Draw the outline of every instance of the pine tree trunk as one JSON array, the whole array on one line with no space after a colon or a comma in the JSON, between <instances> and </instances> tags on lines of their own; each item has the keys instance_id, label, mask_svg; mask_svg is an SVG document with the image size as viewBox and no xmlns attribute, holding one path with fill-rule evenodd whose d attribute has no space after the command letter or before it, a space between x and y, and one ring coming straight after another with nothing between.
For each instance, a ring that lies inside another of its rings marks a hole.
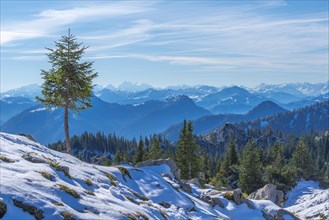
<instances>
[{"instance_id":1,"label":"pine tree trunk","mask_svg":"<svg viewBox=\"0 0 329 220\"><path fill-rule=\"evenodd\" d=\"M69 133L68 118L68 109L67 105L64 109L64 125L65 141L66 151L68 154L71 150L71 148L69 140Z\"/></svg>"}]
</instances>

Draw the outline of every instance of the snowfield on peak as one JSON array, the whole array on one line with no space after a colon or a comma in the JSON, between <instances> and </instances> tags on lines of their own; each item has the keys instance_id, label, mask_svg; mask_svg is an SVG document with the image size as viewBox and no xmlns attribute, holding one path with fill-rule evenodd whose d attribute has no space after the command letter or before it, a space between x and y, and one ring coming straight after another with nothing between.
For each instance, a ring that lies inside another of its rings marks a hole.
<instances>
[{"instance_id":1,"label":"snowfield on peak","mask_svg":"<svg viewBox=\"0 0 329 220\"><path fill-rule=\"evenodd\" d=\"M106 167L85 163L70 155L49 149L23 136L0 133L0 215L1 213L1 203L6 205L6 211L2 219L62 219L69 216L79 219L264 219L264 213L275 213L282 208L267 200L250 200L251 208L245 203L238 205L224 197L223 193L213 189L202 189L190 183L192 192L185 192L179 181L174 179L169 166L164 164L157 166L148 166L136 168L130 165L125 165ZM303 189L298 190L298 185L289 196L286 209L297 214L300 219L310 215L304 212L305 202L312 201L313 206L308 204L307 208L316 207L313 211L312 218L319 218L315 212L322 213L328 216L328 190L322 190L315 187L307 195ZM217 198L222 203L222 207L210 204L201 199L202 195L209 195L213 198ZM291 216L284 215L285 220ZM317 195L310 198L304 196Z\"/></svg>"}]
</instances>

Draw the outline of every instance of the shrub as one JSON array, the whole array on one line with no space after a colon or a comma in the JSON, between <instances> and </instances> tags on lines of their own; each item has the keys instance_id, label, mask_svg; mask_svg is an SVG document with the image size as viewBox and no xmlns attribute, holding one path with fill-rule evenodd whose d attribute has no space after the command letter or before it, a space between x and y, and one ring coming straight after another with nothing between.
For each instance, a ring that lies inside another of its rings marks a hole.
<instances>
[{"instance_id":1,"label":"shrub","mask_svg":"<svg viewBox=\"0 0 329 220\"><path fill-rule=\"evenodd\" d=\"M167 213L160 209L161 210L159 210L161 215L162 215L164 219L169 219L169 217Z\"/></svg>"},{"instance_id":2,"label":"shrub","mask_svg":"<svg viewBox=\"0 0 329 220\"><path fill-rule=\"evenodd\" d=\"M0 160L7 163L14 163L15 161L4 156L0 155Z\"/></svg>"},{"instance_id":3,"label":"shrub","mask_svg":"<svg viewBox=\"0 0 329 220\"><path fill-rule=\"evenodd\" d=\"M143 220L149 220L149 219L146 215L142 213L137 211L136 214L138 218L141 217L145 219Z\"/></svg>"},{"instance_id":4,"label":"shrub","mask_svg":"<svg viewBox=\"0 0 329 220\"><path fill-rule=\"evenodd\" d=\"M23 209L23 211L25 211L29 213L34 216L36 220L40 220L44 218L43 213L43 211L38 209L35 207L31 205L24 204L24 203L15 199L13 199L14 205L18 207Z\"/></svg>"},{"instance_id":5,"label":"shrub","mask_svg":"<svg viewBox=\"0 0 329 220\"><path fill-rule=\"evenodd\" d=\"M46 179L50 180L51 181L55 180L54 179L54 176L47 172L43 171L39 172L37 173L39 173Z\"/></svg>"},{"instance_id":6,"label":"shrub","mask_svg":"<svg viewBox=\"0 0 329 220\"><path fill-rule=\"evenodd\" d=\"M122 214L131 220L137 220L137 218L131 213L122 213Z\"/></svg>"},{"instance_id":7,"label":"shrub","mask_svg":"<svg viewBox=\"0 0 329 220\"><path fill-rule=\"evenodd\" d=\"M120 166L117 166L117 167L121 173L124 180L126 181L125 175L127 175L131 180L132 178L128 169L124 167Z\"/></svg>"},{"instance_id":8,"label":"shrub","mask_svg":"<svg viewBox=\"0 0 329 220\"><path fill-rule=\"evenodd\" d=\"M93 185L92 181L90 179L86 179L85 181L86 185L91 186Z\"/></svg>"},{"instance_id":9,"label":"shrub","mask_svg":"<svg viewBox=\"0 0 329 220\"><path fill-rule=\"evenodd\" d=\"M129 196L125 195L125 199L126 198L131 202L136 204L139 205L140 203L136 201L136 200Z\"/></svg>"},{"instance_id":10,"label":"shrub","mask_svg":"<svg viewBox=\"0 0 329 220\"><path fill-rule=\"evenodd\" d=\"M64 204L60 202L54 201L56 202L53 202L54 205L59 206L64 206Z\"/></svg>"},{"instance_id":11,"label":"shrub","mask_svg":"<svg viewBox=\"0 0 329 220\"><path fill-rule=\"evenodd\" d=\"M85 190L84 192L89 195L95 196L95 195L92 191L88 190Z\"/></svg>"},{"instance_id":12,"label":"shrub","mask_svg":"<svg viewBox=\"0 0 329 220\"><path fill-rule=\"evenodd\" d=\"M60 164L60 162L56 162L51 160L49 163L49 165L57 170Z\"/></svg>"},{"instance_id":13,"label":"shrub","mask_svg":"<svg viewBox=\"0 0 329 220\"><path fill-rule=\"evenodd\" d=\"M116 188L117 186L117 178L111 174L109 173L104 173L104 174L110 181L111 185L115 186Z\"/></svg>"},{"instance_id":14,"label":"shrub","mask_svg":"<svg viewBox=\"0 0 329 220\"><path fill-rule=\"evenodd\" d=\"M76 220L76 218L70 213L66 211L62 211L64 212L61 212L62 217L63 215L64 220Z\"/></svg>"},{"instance_id":15,"label":"shrub","mask_svg":"<svg viewBox=\"0 0 329 220\"><path fill-rule=\"evenodd\" d=\"M228 200L234 201L234 198L233 191L226 191L223 196L225 198Z\"/></svg>"},{"instance_id":16,"label":"shrub","mask_svg":"<svg viewBox=\"0 0 329 220\"><path fill-rule=\"evenodd\" d=\"M73 196L74 198L81 199L81 196L74 190L66 186L61 184L56 184L58 185L60 189Z\"/></svg>"},{"instance_id":17,"label":"shrub","mask_svg":"<svg viewBox=\"0 0 329 220\"><path fill-rule=\"evenodd\" d=\"M2 218L5 214L7 211L7 206L1 199L0 202L0 218Z\"/></svg>"},{"instance_id":18,"label":"shrub","mask_svg":"<svg viewBox=\"0 0 329 220\"><path fill-rule=\"evenodd\" d=\"M145 196L138 193L132 190L128 189L130 193L131 193L135 196L144 201L148 201L149 199Z\"/></svg>"}]
</instances>

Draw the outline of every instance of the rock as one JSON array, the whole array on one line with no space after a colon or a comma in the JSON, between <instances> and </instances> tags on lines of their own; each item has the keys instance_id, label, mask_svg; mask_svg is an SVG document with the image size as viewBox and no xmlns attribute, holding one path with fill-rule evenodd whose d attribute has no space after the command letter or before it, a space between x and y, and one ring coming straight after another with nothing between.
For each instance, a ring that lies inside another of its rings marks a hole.
<instances>
[{"instance_id":1,"label":"rock","mask_svg":"<svg viewBox=\"0 0 329 220\"><path fill-rule=\"evenodd\" d=\"M253 202L243 196L242 197L241 202L242 200L242 202L247 204L248 208L253 209L255 209L255 206Z\"/></svg>"},{"instance_id":2,"label":"rock","mask_svg":"<svg viewBox=\"0 0 329 220\"><path fill-rule=\"evenodd\" d=\"M283 191L279 190L277 190L275 185L271 184L266 184L263 188L259 189L255 192L251 193L249 196L250 199L261 200L269 200L280 206L282 201L283 201L284 195Z\"/></svg>"},{"instance_id":3,"label":"rock","mask_svg":"<svg viewBox=\"0 0 329 220\"><path fill-rule=\"evenodd\" d=\"M201 185L198 179L196 178L192 178L194 179L188 180L188 183L193 184L199 187L200 189L201 187Z\"/></svg>"},{"instance_id":4,"label":"rock","mask_svg":"<svg viewBox=\"0 0 329 220\"><path fill-rule=\"evenodd\" d=\"M211 194L205 193L203 195L202 193L199 197L201 200L211 205L211 207L215 207L213 206L218 205L219 207L224 208L224 206L222 202L219 197L213 196L209 195Z\"/></svg>"},{"instance_id":5,"label":"rock","mask_svg":"<svg viewBox=\"0 0 329 220\"><path fill-rule=\"evenodd\" d=\"M21 157L28 161L34 163L48 163L48 160L33 152L30 152L25 154Z\"/></svg>"},{"instance_id":6,"label":"rock","mask_svg":"<svg viewBox=\"0 0 329 220\"><path fill-rule=\"evenodd\" d=\"M233 200L237 205L241 205L239 204L243 203L243 195L241 189L235 189L233 192Z\"/></svg>"},{"instance_id":7,"label":"rock","mask_svg":"<svg viewBox=\"0 0 329 220\"><path fill-rule=\"evenodd\" d=\"M62 171L63 172L65 176L70 177L69 171L69 167L65 166L63 166L59 165L56 169L59 171Z\"/></svg>"},{"instance_id":8,"label":"rock","mask_svg":"<svg viewBox=\"0 0 329 220\"><path fill-rule=\"evenodd\" d=\"M224 208L224 205L219 197L212 197L212 199L214 204L220 206L218 207Z\"/></svg>"},{"instance_id":9,"label":"rock","mask_svg":"<svg viewBox=\"0 0 329 220\"><path fill-rule=\"evenodd\" d=\"M137 165L136 163L136 167L151 166L158 166L164 164L168 165L174 177L178 180L180 180L180 169L178 169L174 160L170 158L166 159L154 160L150 160L138 163Z\"/></svg>"},{"instance_id":10,"label":"rock","mask_svg":"<svg viewBox=\"0 0 329 220\"><path fill-rule=\"evenodd\" d=\"M180 182L179 181L179 185L182 190L189 193L192 193L192 189L190 185L188 183Z\"/></svg>"},{"instance_id":11,"label":"rock","mask_svg":"<svg viewBox=\"0 0 329 220\"><path fill-rule=\"evenodd\" d=\"M300 220L300 218L299 218L290 212L284 209L280 209L273 211L275 212L269 211L265 211L267 210L263 209L262 212L263 215L266 220L280 220L289 219ZM288 215L291 218L287 218Z\"/></svg>"},{"instance_id":12,"label":"rock","mask_svg":"<svg viewBox=\"0 0 329 220\"><path fill-rule=\"evenodd\" d=\"M159 205L163 206L165 208L170 208L171 206L171 204L164 202L160 202Z\"/></svg>"},{"instance_id":13,"label":"rock","mask_svg":"<svg viewBox=\"0 0 329 220\"><path fill-rule=\"evenodd\" d=\"M288 218L285 218L286 215L290 216L290 217L295 220L299 220L301 219L297 217L292 213L284 209L280 209L276 212L275 219L278 220L283 220Z\"/></svg>"}]
</instances>

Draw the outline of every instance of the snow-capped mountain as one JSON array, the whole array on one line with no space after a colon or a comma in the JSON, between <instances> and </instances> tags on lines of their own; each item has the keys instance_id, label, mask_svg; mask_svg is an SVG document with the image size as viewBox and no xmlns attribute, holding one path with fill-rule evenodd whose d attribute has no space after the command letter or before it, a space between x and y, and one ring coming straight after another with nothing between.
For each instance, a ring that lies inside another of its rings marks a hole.
<instances>
[{"instance_id":1,"label":"snow-capped mountain","mask_svg":"<svg viewBox=\"0 0 329 220\"><path fill-rule=\"evenodd\" d=\"M329 216L327 201L328 190L318 189L311 191L307 188L294 190L289 194L287 206L283 208L268 200L253 200L243 197L242 204L237 204L234 198L228 196L233 191L220 191L210 188L201 188L194 184L183 183L173 172L172 167L165 163L158 165L150 165L135 167L131 165L121 165L108 167L95 165L86 163L70 155L51 150L23 136L0 133L1 146L0 151L0 175L1 179L0 210L0 217L5 220L20 219L96 219L208 219L260 219L279 217L285 219L296 219L294 212L302 219L309 216L315 219L319 219L323 216ZM300 212L305 206L317 215L310 215L306 212ZM311 200L305 200L305 191L307 193ZM300 182L305 186L308 182Z\"/></svg>"},{"instance_id":2,"label":"snow-capped mountain","mask_svg":"<svg viewBox=\"0 0 329 220\"><path fill-rule=\"evenodd\" d=\"M127 81L126 81L122 83L116 88L117 90L133 92L137 92L152 88L153 87L149 85L144 83L134 83Z\"/></svg>"},{"instance_id":3,"label":"snow-capped mountain","mask_svg":"<svg viewBox=\"0 0 329 220\"><path fill-rule=\"evenodd\" d=\"M313 83L291 83L275 85L263 84L261 84L253 89L253 91L260 93L267 94L273 92L277 92L289 94L297 97L310 96L312 97L321 95L329 92L329 80L328 82L311 84Z\"/></svg>"},{"instance_id":4,"label":"snow-capped mountain","mask_svg":"<svg viewBox=\"0 0 329 220\"><path fill-rule=\"evenodd\" d=\"M10 97L23 97L28 98L34 100L35 96L40 96L41 94L41 89L40 85L36 84L33 84L25 86L15 89L14 89L1 93L1 98Z\"/></svg>"}]
</instances>

